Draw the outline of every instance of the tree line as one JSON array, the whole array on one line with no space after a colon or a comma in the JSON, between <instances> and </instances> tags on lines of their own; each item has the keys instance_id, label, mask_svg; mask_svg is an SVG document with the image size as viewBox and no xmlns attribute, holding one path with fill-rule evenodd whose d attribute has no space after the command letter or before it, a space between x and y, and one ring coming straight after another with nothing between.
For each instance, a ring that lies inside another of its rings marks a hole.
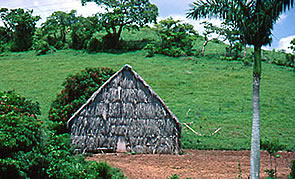
<instances>
[{"instance_id":1,"label":"tree line","mask_svg":"<svg viewBox=\"0 0 295 179\"><path fill-rule=\"evenodd\" d=\"M40 27L36 27L37 22L41 19L40 16L33 16L33 10L15 9L10 9L4 8L0 9L0 17L4 24L4 27L0 27L0 52L7 51L20 52L30 50L35 50L39 55L58 50L70 48L76 50L85 50L89 52L94 52L103 51L111 49L119 49L126 48L126 43L121 38L122 30L135 30L139 31L141 27L151 24L155 24L156 31L161 40L160 43L146 41L139 47L127 48L138 50L144 47L148 52L148 56L152 56L156 53L175 57L187 55L197 55L200 53L193 50L193 43L195 39L200 37L191 24L183 23L181 21L170 18L165 19L157 23L157 18L159 14L157 6L151 3L147 0L131 1L124 1L120 0L112 1L108 1L100 0L95 3L104 6L105 12L100 12L88 17L78 16L75 9L69 12L57 11L52 13ZM203 34L205 42L201 54L204 57L205 47L211 39L209 40L208 36L213 33L218 34L230 43L225 56L230 56L240 54L241 48L241 43L245 44L240 37L240 35L233 25L229 23L223 23L223 26L219 27L214 26L210 23L204 22L206 31ZM92 0L83 0L81 5L84 5Z\"/></svg>"},{"instance_id":2,"label":"tree line","mask_svg":"<svg viewBox=\"0 0 295 179\"><path fill-rule=\"evenodd\" d=\"M152 56L156 53L174 57L194 55L205 56L205 48L210 41L219 41L209 36L216 33L221 40L229 42L222 59L227 60L241 60L242 57L246 57L247 47L246 38L242 34L239 28L231 20L224 21L220 27L215 26L211 23L205 21L201 23L205 29L201 37L194 29L192 25L170 18L165 19L157 23L157 18L159 14L157 6L146 0L141 0L137 2L117 0L118 1L107 1L101 0L96 3L105 7L105 11L93 15L88 17L78 16L76 10L71 10L70 12L56 11L52 13L40 27L36 27L37 22L41 19L40 16L33 16L33 10L15 9L10 9L4 8L0 9L0 17L3 22L4 26L0 28L0 52L7 51L19 52L30 50L35 50L38 56L44 54L58 50L70 48L76 50L85 50L88 52L95 52L116 49L138 50L144 47L148 54L147 56ZM131 44L127 43L121 39L122 30L135 30L139 31L141 27L149 25L147 24L155 24L156 31L161 40L160 43L154 42L147 40L138 45L135 44L131 47L125 47ZM198 38L202 38L204 42L202 50L198 51L193 49L193 42ZM84 5L91 0L81 2ZM244 53L241 52L244 48Z\"/></svg>"},{"instance_id":3,"label":"tree line","mask_svg":"<svg viewBox=\"0 0 295 179\"><path fill-rule=\"evenodd\" d=\"M120 48L120 38L123 30L139 30L139 28L147 24L156 22L156 19L158 15L158 7L146 0L132 1L122 2L124 1L106 1L103 0L95 2L99 5L104 5L105 12L96 14L89 17L78 16L76 11L74 9L68 13L60 11L53 12L39 28L36 27L37 22L41 19L40 16L33 16L33 10L0 8L0 17L4 24L4 27L0 27L0 32L1 36L0 43L0 50L17 52L26 51L34 48L39 54L43 54L49 51L57 49L71 48L76 50L83 49L87 49L90 51L94 51L98 48L103 49ZM98 39L96 35L101 32L105 33ZM87 1L82 1L82 5L86 5Z\"/></svg>"}]
</instances>

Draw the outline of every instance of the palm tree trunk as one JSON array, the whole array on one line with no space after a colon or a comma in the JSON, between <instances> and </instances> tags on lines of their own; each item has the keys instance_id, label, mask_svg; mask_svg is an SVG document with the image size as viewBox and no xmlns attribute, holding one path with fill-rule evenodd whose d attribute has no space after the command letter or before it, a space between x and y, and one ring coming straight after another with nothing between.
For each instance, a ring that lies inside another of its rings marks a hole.
<instances>
[{"instance_id":1,"label":"palm tree trunk","mask_svg":"<svg viewBox=\"0 0 295 179\"><path fill-rule=\"evenodd\" d=\"M260 89L261 66L261 46L255 46L254 49L254 56L253 77L253 114L252 127L251 148L251 158L250 177L252 179L259 179L260 175L260 97L259 93Z\"/></svg>"}]
</instances>

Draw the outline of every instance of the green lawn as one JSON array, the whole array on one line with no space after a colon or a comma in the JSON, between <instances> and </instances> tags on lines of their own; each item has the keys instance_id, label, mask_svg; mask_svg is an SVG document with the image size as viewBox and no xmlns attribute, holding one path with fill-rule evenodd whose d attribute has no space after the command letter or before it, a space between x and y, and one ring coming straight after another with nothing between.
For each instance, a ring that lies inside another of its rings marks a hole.
<instances>
[{"instance_id":1,"label":"green lawn","mask_svg":"<svg viewBox=\"0 0 295 179\"><path fill-rule=\"evenodd\" d=\"M89 54L79 51L67 50L36 57L34 52L16 53L8 53L0 56L0 90L14 90L23 96L40 103L42 112L41 118L45 121L51 103L62 88L62 83L68 75L76 73L87 67L107 66L116 70L120 69L125 64L130 64L138 74L142 76L145 80L165 102L181 122L192 123L191 127L203 134L202 138L183 128L183 146L187 148L212 149L250 149L252 110L252 68L244 65L240 62L235 61L231 62L219 60L217 53L221 53L220 49L214 50L214 44L209 44L205 57L192 61L185 58L173 58L160 55L147 59L145 51L140 51L118 54L105 53ZM286 145L286 149L295 151L295 73L290 69L269 64L263 62L263 71L261 85L261 139L278 138L282 144ZM221 131L213 136L209 135L221 126Z\"/></svg>"}]
</instances>

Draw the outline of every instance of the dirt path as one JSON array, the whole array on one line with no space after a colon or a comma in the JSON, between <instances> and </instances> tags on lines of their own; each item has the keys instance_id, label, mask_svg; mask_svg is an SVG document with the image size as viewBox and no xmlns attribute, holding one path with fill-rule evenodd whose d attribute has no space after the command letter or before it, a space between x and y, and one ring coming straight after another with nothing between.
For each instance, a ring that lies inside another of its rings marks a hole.
<instances>
[{"instance_id":1,"label":"dirt path","mask_svg":"<svg viewBox=\"0 0 295 179\"><path fill-rule=\"evenodd\" d=\"M148 155L146 154L142 155L120 154L95 154L87 160L105 161L105 160L113 166L121 169L129 179L138 179L151 178L160 179L170 177L174 174L177 174L181 178L191 177L192 179L197 178L237 178L239 173L238 162L240 159L243 178L247 178L250 170L250 151L211 151L189 150L185 150L183 155ZM295 152L280 152L281 157L278 160L278 178L286 178L290 172L290 162L295 156ZM261 178L265 178L267 176L264 171L265 169L269 169L269 155L265 152L261 152Z\"/></svg>"}]
</instances>

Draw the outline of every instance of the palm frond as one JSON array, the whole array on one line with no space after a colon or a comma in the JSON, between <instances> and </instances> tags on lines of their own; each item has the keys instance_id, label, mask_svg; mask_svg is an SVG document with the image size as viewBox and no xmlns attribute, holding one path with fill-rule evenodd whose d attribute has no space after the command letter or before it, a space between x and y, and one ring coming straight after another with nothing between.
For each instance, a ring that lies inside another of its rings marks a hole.
<instances>
[{"instance_id":1,"label":"palm frond","mask_svg":"<svg viewBox=\"0 0 295 179\"><path fill-rule=\"evenodd\" d=\"M282 12L286 12L285 11L290 9L294 7L295 3L295 1L293 0L275 0L277 1L275 2L280 4L278 8L282 10ZM262 2L260 3L264 3L270 0L258 0Z\"/></svg>"},{"instance_id":2,"label":"palm frond","mask_svg":"<svg viewBox=\"0 0 295 179\"><path fill-rule=\"evenodd\" d=\"M229 4L231 3L231 0L198 0L192 3L190 7L192 7L191 8L187 14L187 17L190 18L196 19L203 18L209 18L213 17L220 18L224 19L225 15L226 17L228 13L230 13L231 8Z\"/></svg>"}]
</instances>

